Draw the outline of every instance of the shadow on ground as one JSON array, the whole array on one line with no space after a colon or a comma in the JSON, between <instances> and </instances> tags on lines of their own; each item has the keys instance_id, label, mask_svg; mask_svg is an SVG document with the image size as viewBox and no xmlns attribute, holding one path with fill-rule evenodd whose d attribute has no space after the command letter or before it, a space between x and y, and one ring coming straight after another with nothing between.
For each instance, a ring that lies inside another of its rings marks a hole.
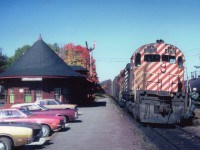
<instances>
[{"instance_id":1,"label":"shadow on ground","mask_svg":"<svg viewBox=\"0 0 200 150\"><path fill-rule=\"evenodd\" d=\"M83 121L81 120L74 120L73 122L69 122L73 124L74 123L81 123Z\"/></svg>"},{"instance_id":2,"label":"shadow on ground","mask_svg":"<svg viewBox=\"0 0 200 150\"><path fill-rule=\"evenodd\" d=\"M80 107L105 107L106 105L106 101L95 101L97 102L92 102L92 103L79 106Z\"/></svg>"},{"instance_id":3,"label":"shadow on ground","mask_svg":"<svg viewBox=\"0 0 200 150\"><path fill-rule=\"evenodd\" d=\"M46 148L44 147L46 146L54 144L53 143L53 142L49 140L47 141L42 145L27 145L19 147L15 147L15 150L38 150Z\"/></svg>"}]
</instances>

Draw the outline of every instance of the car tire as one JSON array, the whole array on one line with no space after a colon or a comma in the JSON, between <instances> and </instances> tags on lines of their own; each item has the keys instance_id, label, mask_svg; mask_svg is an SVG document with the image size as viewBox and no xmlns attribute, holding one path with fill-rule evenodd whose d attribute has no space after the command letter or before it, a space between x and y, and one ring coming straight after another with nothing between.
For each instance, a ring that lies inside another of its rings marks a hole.
<instances>
[{"instance_id":1,"label":"car tire","mask_svg":"<svg viewBox=\"0 0 200 150\"><path fill-rule=\"evenodd\" d=\"M44 137L48 137L50 133L50 127L47 125L42 125L43 138Z\"/></svg>"},{"instance_id":2,"label":"car tire","mask_svg":"<svg viewBox=\"0 0 200 150\"><path fill-rule=\"evenodd\" d=\"M65 125L67 123L69 123L69 118L67 116L63 116L64 118Z\"/></svg>"},{"instance_id":3,"label":"car tire","mask_svg":"<svg viewBox=\"0 0 200 150\"><path fill-rule=\"evenodd\" d=\"M12 143L11 139L4 137L0 137L0 149L11 150L12 150L13 146L13 141Z\"/></svg>"}]
</instances>

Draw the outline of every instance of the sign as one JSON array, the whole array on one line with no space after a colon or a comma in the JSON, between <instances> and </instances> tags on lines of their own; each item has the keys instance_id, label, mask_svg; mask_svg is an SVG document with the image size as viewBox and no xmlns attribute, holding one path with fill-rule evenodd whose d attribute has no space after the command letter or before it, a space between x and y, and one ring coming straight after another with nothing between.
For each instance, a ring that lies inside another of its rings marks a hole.
<instances>
[{"instance_id":1,"label":"sign","mask_svg":"<svg viewBox=\"0 0 200 150\"><path fill-rule=\"evenodd\" d=\"M171 55L176 54L176 52L175 47L171 46L169 46L166 50L165 48L165 53L171 54L173 54Z\"/></svg>"},{"instance_id":2,"label":"sign","mask_svg":"<svg viewBox=\"0 0 200 150\"><path fill-rule=\"evenodd\" d=\"M23 93L24 91L24 89L19 89L19 93Z\"/></svg>"},{"instance_id":3,"label":"sign","mask_svg":"<svg viewBox=\"0 0 200 150\"><path fill-rule=\"evenodd\" d=\"M144 49L145 54L146 53L156 53L157 51L157 49L152 45L150 45L148 46Z\"/></svg>"},{"instance_id":4,"label":"sign","mask_svg":"<svg viewBox=\"0 0 200 150\"><path fill-rule=\"evenodd\" d=\"M42 78L22 78L22 81L42 81Z\"/></svg>"}]
</instances>

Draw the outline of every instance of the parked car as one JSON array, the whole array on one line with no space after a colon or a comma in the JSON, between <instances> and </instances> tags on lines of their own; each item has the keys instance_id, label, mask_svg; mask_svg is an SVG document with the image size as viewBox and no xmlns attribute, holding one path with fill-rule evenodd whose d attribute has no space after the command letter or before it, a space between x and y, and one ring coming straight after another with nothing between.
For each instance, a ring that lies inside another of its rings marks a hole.
<instances>
[{"instance_id":1,"label":"parked car","mask_svg":"<svg viewBox=\"0 0 200 150\"><path fill-rule=\"evenodd\" d=\"M77 109L77 105L75 104L62 104L59 100L55 99L41 99L43 100L38 100L34 103L42 105L50 109L69 109L67 108L73 109Z\"/></svg>"},{"instance_id":2,"label":"parked car","mask_svg":"<svg viewBox=\"0 0 200 150\"><path fill-rule=\"evenodd\" d=\"M29 144L33 142L39 141L39 140L42 136L42 128L40 124L31 123L21 122L0 122L0 149L7 150L12 150L14 146L15 147L22 146L26 144Z\"/></svg>"},{"instance_id":3,"label":"parked car","mask_svg":"<svg viewBox=\"0 0 200 150\"><path fill-rule=\"evenodd\" d=\"M62 116L58 116L40 115L35 115L30 112L31 111L25 110L21 111L17 109L11 108L7 109L0 109L0 122L27 122L38 123L42 125L42 127L43 137L47 137L50 135L51 131L56 131L60 130L60 129L65 127L64 119Z\"/></svg>"},{"instance_id":4,"label":"parked car","mask_svg":"<svg viewBox=\"0 0 200 150\"><path fill-rule=\"evenodd\" d=\"M78 111L78 108L76 104L64 104L58 100L56 99L43 99L41 100L37 100L35 103L46 107L50 109L76 109L78 114L78 115L82 115L82 113L79 109Z\"/></svg>"},{"instance_id":5,"label":"parked car","mask_svg":"<svg viewBox=\"0 0 200 150\"><path fill-rule=\"evenodd\" d=\"M76 109L51 109L47 108L44 106L38 104L32 103L22 103L18 104L15 104L10 107L13 108L26 109L30 111L34 114L39 115L44 115L42 114L48 115L63 116L64 118L65 123L68 123L69 121L73 121L77 119L78 118L77 111Z\"/></svg>"}]
</instances>

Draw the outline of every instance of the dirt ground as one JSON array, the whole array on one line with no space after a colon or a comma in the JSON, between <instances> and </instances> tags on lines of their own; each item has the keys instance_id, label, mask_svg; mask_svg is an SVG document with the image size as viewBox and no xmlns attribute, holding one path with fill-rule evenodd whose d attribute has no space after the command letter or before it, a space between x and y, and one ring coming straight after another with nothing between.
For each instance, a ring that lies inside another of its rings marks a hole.
<instances>
[{"instance_id":1,"label":"dirt ground","mask_svg":"<svg viewBox=\"0 0 200 150\"><path fill-rule=\"evenodd\" d=\"M195 116L193 120L193 124L196 126L200 126L200 108L196 108L195 111Z\"/></svg>"},{"instance_id":2,"label":"dirt ground","mask_svg":"<svg viewBox=\"0 0 200 150\"><path fill-rule=\"evenodd\" d=\"M200 136L200 108L197 108L195 111L195 116L193 120L193 125L184 127L184 129L186 129L191 132L197 135L198 136Z\"/></svg>"}]
</instances>

